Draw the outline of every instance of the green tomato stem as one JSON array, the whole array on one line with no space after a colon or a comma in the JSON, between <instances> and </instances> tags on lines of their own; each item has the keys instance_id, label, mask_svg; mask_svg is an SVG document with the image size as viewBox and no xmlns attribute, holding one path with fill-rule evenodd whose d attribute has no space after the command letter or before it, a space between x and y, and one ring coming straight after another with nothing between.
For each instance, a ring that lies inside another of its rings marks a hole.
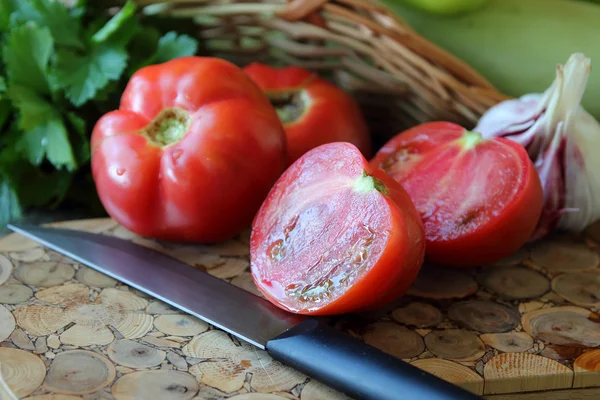
<instances>
[{"instance_id":1,"label":"green tomato stem","mask_svg":"<svg viewBox=\"0 0 600 400\"><path fill-rule=\"evenodd\" d=\"M465 130L463 137L459 140L464 150L469 150L473 148L483 141L484 139L481 133Z\"/></svg>"},{"instance_id":2,"label":"green tomato stem","mask_svg":"<svg viewBox=\"0 0 600 400\"><path fill-rule=\"evenodd\" d=\"M151 124L144 129L143 134L154 144L160 147L166 147L180 141L185 135L188 129L190 122L190 116L186 111L176 108L168 108L161 111L151 123Z\"/></svg>"}]
</instances>

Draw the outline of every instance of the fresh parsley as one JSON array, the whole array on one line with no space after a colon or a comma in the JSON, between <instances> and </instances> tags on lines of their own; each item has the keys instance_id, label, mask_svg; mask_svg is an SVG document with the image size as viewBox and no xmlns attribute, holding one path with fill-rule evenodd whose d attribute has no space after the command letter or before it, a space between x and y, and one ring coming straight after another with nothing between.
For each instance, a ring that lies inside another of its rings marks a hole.
<instances>
[{"instance_id":1,"label":"fresh parsley","mask_svg":"<svg viewBox=\"0 0 600 400\"><path fill-rule=\"evenodd\" d=\"M182 30L185 23L169 21L169 18L143 15L133 0L123 1L118 8L113 0L110 7L102 7L103 2L80 0L76 1L56 0L0 0L0 228L23 215L24 210L34 207L56 207L65 203L93 210L100 210L89 167L90 153L89 137L96 120L106 112L118 107L120 96L131 74L143 66L197 53L199 45L196 39Z\"/></svg>"}]
</instances>

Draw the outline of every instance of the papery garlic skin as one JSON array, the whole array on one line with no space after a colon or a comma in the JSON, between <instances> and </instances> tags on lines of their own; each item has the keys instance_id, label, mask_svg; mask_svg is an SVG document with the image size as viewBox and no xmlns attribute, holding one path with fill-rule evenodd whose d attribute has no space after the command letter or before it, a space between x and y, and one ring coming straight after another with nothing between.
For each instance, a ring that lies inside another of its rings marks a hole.
<instances>
[{"instance_id":1,"label":"papery garlic skin","mask_svg":"<svg viewBox=\"0 0 600 400\"><path fill-rule=\"evenodd\" d=\"M531 240L541 238L557 228L579 232L600 218L600 124L580 105L588 80L591 69L591 60L579 52L571 55L564 67L559 64L556 69L556 78L550 87L543 93L534 93L502 102L492 107L482 116L474 130L481 133L486 138L502 136L517 142L525 147L539 174L544 191L544 210Z\"/></svg>"},{"instance_id":2,"label":"papery garlic skin","mask_svg":"<svg viewBox=\"0 0 600 400\"><path fill-rule=\"evenodd\" d=\"M581 107L572 116L566 124L567 139L565 149L565 198L564 207L572 211L565 213L560 220L559 227L567 230L579 232L586 228L593 222L600 219L600 123Z\"/></svg>"}]
</instances>

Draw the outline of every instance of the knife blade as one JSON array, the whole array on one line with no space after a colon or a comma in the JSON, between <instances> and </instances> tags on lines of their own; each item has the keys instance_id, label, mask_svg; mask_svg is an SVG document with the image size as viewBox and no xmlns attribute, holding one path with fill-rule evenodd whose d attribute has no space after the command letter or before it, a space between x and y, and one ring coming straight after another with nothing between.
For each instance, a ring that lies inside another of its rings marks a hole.
<instances>
[{"instance_id":1,"label":"knife blade","mask_svg":"<svg viewBox=\"0 0 600 400\"><path fill-rule=\"evenodd\" d=\"M481 399L474 394L409 364L326 324L320 319L289 313L262 298L156 250L117 237L63 228L22 224L9 224L8 228L74 260L124 283L233 335L265 351L273 358L355 399L397 400L423 397L429 400Z\"/></svg>"}]
</instances>

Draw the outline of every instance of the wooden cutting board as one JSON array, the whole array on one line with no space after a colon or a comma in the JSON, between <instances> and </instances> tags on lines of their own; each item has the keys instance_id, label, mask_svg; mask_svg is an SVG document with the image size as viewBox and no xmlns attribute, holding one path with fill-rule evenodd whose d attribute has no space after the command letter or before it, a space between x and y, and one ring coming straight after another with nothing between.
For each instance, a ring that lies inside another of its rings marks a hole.
<instances>
[{"instance_id":1,"label":"wooden cutting board","mask_svg":"<svg viewBox=\"0 0 600 400\"><path fill-rule=\"evenodd\" d=\"M240 342L225 333L19 235L13 233L0 241L0 399L44 400L115 400L233 399L237 400L340 399L347 398L294 370L273 361L265 352ZM337 327L410 363L492 400L540 399L600 399L600 314L600 269L599 264L600 224L594 225L585 235L554 237L523 250L494 266L469 270L447 270L425 267L407 296L375 313L341 317L334 321ZM108 218L53 224L121 237L156 248L256 294L249 272L248 232L227 243L212 246L161 244L136 236Z\"/></svg>"}]
</instances>

